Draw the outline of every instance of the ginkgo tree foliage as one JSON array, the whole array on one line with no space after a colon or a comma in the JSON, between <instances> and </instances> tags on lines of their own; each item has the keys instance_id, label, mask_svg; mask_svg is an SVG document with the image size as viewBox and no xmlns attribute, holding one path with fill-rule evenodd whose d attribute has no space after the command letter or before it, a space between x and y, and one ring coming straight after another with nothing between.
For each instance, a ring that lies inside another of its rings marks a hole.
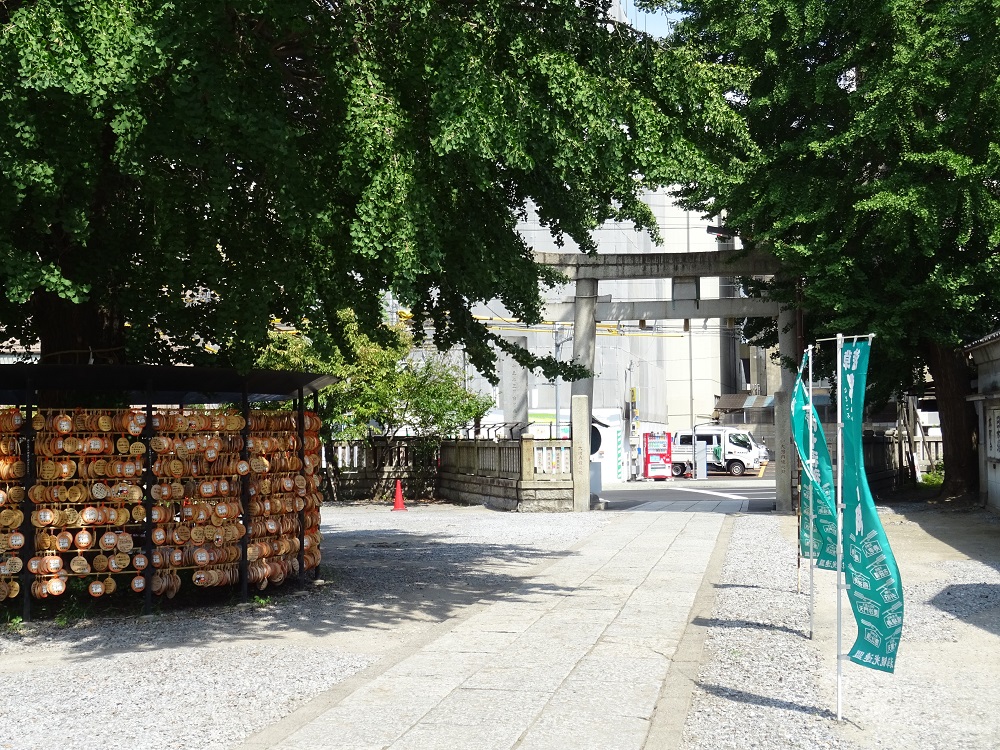
<instances>
[{"instance_id":1,"label":"ginkgo tree foliage","mask_svg":"<svg viewBox=\"0 0 1000 750\"><path fill-rule=\"evenodd\" d=\"M208 362L248 367L265 344L272 316L293 323L320 343L341 337L336 310L352 308L362 326L377 334L386 291L414 312L415 331L431 330L440 348L463 344L472 363L489 374L497 347L509 347L470 315L470 305L494 298L527 323L540 317L539 286L555 281L552 271L538 266L515 226L530 204L557 238L570 237L587 251L595 248L588 232L609 218L653 228L653 216L638 197L647 188L711 175L724 182L735 168L728 154L747 146L739 119L725 103L726 75L691 52L655 41L608 17L608 0L173 0L7 0L0 4L0 319L5 336L39 346L47 361Z\"/></svg>"},{"instance_id":2,"label":"ginkgo tree foliage","mask_svg":"<svg viewBox=\"0 0 1000 750\"><path fill-rule=\"evenodd\" d=\"M463 373L444 353L415 349L412 331L404 325L389 326L384 343L373 341L358 324L352 312L344 310L338 316L344 339L328 352L321 351L299 333L271 331L268 343L255 363L258 367L280 370L288 369L332 375L335 381L318 393L318 408L324 424L323 430L325 441L362 439L375 437L392 439L402 435L413 435L425 440L435 449L444 437L454 437L485 415L494 404L492 397L467 390Z\"/></svg>"},{"instance_id":3,"label":"ginkgo tree foliage","mask_svg":"<svg viewBox=\"0 0 1000 750\"><path fill-rule=\"evenodd\" d=\"M969 402L971 372L960 346L997 329L1000 306L1000 20L995 3L976 0L876 3L781 0L687 0L673 5L686 13L677 28L677 41L703 51L705 61L740 68L751 80L729 93L732 106L744 119L759 150L738 180L717 182L711 174L686 186L687 204L725 214L746 245L766 247L781 258L785 271L766 289L771 296L805 309L813 335L874 333L872 376L886 390L922 386L924 365L933 376L943 431L947 493L960 494L976 487L975 416Z\"/></svg>"},{"instance_id":4,"label":"ginkgo tree foliage","mask_svg":"<svg viewBox=\"0 0 1000 750\"><path fill-rule=\"evenodd\" d=\"M328 351L320 351L311 340L297 332L273 331L256 364L260 367L279 370L288 369L332 375L335 382L318 392L316 405L323 422L322 436L327 446L337 441L367 440L374 450L370 455L376 464L368 467L383 470L373 489L373 497L391 497L397 475L386 469L386 462L405 450L413 473L408 474L407 491L416 494L434 495L438 451L445 438L457 437L484 417L494 404L493 398L467 389L463 372L445 353L414 348L412 331L404 324L388 327L384 343L376 342L361 329L352 311L344 310L337 315L344 337ZM329 466L337 466L333 451L327 454Z\"/></svg>"}]
</instances>

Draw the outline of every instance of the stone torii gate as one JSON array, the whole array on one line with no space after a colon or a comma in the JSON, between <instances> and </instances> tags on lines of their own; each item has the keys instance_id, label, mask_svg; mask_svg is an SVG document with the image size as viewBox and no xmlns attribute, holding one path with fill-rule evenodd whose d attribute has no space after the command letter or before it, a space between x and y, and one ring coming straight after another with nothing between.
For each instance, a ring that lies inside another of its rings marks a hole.
<instances>
[{"instance_id":1,"label":"stone torii gate","mask_svg":"<svg viewBox=\"0 0 1000 750\"><path fill-rule=\"evenodd\" d=\"M731 298L704 300L697 298L677 299L677 288L697 288L697 280L702 277L767 276L779 273L779 260L767 254L728 250L706 252L590 255L558 253L535 253L535 261L558 270L575 283L575 297L573 303L558 303L545 305L544 319L557 322L573 322L574 362L594 372L596 321L616 321L743 317L777 317L779 332L779 354L783 357L797 358L794 310L781 310L777 303L759 299ZM781 368L781 389L774 394L776 450L776 499L778 511L790 512L792 507L792 480L793 458L790 448L791 440L789 414L791 392L794 386L794 374ZM602 280L631 280L672 278L676 299L644 302L601 302L598 297L598 282ZM593 377L572 382L572 395L587 395L589 408L593 408Z\"/></svg>"}]
</instances>

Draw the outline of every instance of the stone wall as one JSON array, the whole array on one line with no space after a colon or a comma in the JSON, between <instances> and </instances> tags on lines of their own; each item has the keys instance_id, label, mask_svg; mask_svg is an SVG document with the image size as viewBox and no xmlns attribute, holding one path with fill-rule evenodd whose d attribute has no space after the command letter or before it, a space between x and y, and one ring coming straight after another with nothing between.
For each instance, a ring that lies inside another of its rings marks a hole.
<instances>
[{"instance_id":1,"label":"stone wall","mask_svg":"<svg viewBox=\"0 0 1000 750\"><path fill-rule=\"evenodd\" d=\"M514 510L524 512L561 512L574 510L572 475L569 471L568 454L572 447L572 441L536 440L529 435L517 440L459 440L445 441L433 462L423 467L414 467L407 439L396 440L389 450L373 442L340 443L331 453L337 460L337 500L376 500L381 487L381 499L390 498L395 479L401 479L405 498L434 496L453 502L482 505L500 510Z\"/></svg>"},{"instance_id":2,"label":"stone wall","mask_svg":"<svg viewBox=\"0 0 1000 750\"><path fill-rule=\"evenodd\" d=\"M454 502L482 505L499 510L514 510L522 512L567 512L573 510L573 483L569 481L535 481L451 473L443 471L439 474L438 497Z\"/></svg>"}]
</instances>

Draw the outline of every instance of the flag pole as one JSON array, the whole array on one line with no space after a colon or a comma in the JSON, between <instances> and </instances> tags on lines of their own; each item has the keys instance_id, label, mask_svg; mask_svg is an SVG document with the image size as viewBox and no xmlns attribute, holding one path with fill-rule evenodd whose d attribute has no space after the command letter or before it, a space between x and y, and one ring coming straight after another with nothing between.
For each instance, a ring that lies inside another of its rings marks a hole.
<instances>
[{"instance_id":1,"label":"flag pole","mask_svg":"<svg viewBox=\"0 0 1000 750\"><path fill-rule=\"evenodd\" d=\"M796 550L797 564L796 563L797 585L796 593L801 595L801 567L802 553L801 536L802 524L804 516L802 502L802 490L801 473L800 471L799 492L799 501L796 506L796 528L797 542L795 546ZM793 397L791 407L791 416L794 427L796 417L795 413L796 405ZM798 369L798 378L801 381L805 367L804 361Z\"/></svg>"},{"instance_id":2,"label":"flag pole","mask_svg":"<svg viewBox=\"0 0 1000 750\"><path fill-rule=\"evenodd\" d=\"M809 637L811 641L814 636L814 607L815 599L814 576L816 554L815 553L815 478L810 484L809 501L810 559L809 564L810 618ZM813 343L807 347L809 385L808 389L809 417L809 464L814 476L818 478L815 450L814 424L813 361Z\"/></svg>"},{"instance_id":3,"label":"flag pole","mask_svg":"<svg viewBox=\"0 0 1000 750\"><path fill-rule=\"evenodd\" d=\"M843 360L843 349L844 337L842 333L836 336L837 346L837 468L836 495L837 527L837 630L836 638L837 656L837 696L836 717L838 722L842 720L842 687L843 677L842 662L842 590L844 586L843 561L843 415Z\"/></svg>"},{"instance_id":4,"label":"flag pole","mask_svg":"<svg viewBox=\"0 0 1000 750\"><path fill-rule=\"evenodd\" d=\"M796 507L796 533L798 540L795 545L796 551L796 572L797 582L796 593L801 595L801 562L802 558L801 549L801 533L803 516L802 501L801 503L802 491L801 473L800 472L799 486L799 501ZM796 407L793 398L792 405L792 418L794 427L794 411ZM799 375L801 378L801 369Z\"/></svg>"},{"instance_id":5,"label":"flag pole","mask_svg":"<svg viewBox=\"0 0 1000 750\"><path fill-rule=\"evenodd\" d=\"M802 560L800 544L796 544L797 552L797 594L801 594L801 558ZM799 508L797 508L797 514L798 528L801 529L803 515L801 507L801 482L800 484L800 501Z\"/></svg>"}]
</instances>

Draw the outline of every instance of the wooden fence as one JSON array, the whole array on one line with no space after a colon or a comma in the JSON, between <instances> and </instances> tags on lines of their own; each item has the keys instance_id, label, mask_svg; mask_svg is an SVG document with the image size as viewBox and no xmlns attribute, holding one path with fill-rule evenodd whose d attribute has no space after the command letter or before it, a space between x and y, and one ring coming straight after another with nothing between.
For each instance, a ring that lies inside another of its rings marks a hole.
<instances>
[{"instance_id":1,"label":"wooden fence","mask_svg":"<svg viewBox=\"0 0 1000 750\"><path fill-rule=\"evenodd\" d=\"M864 434L862 441L862 446L866 476L871 489L875 491L899 488L903 485L914 481L914 470L922 474L931 470L943 460L942 440L938 437L925 437L915 443L914 449L911 453L911 443L904 437L901 445L896 436L880 434ZM832 462L836 463L836 431L827 426L826 438Z\"/></svg>"},{"instance_id":2,"label":"wooden fence","mask_svg":"<svg viewBox=\"0 0 1000 750\"><path fill-rule=\"evenodd\" d=\"M335 442L327 445L326 450L327 461L333 463L341 474L369 471L398 470L411 473L416 466L432 469L436 466L437 456L433 454L418 457L415 448L415 442L411 437L389 441L384 439Z\"/></svg>"}]
</instances>

